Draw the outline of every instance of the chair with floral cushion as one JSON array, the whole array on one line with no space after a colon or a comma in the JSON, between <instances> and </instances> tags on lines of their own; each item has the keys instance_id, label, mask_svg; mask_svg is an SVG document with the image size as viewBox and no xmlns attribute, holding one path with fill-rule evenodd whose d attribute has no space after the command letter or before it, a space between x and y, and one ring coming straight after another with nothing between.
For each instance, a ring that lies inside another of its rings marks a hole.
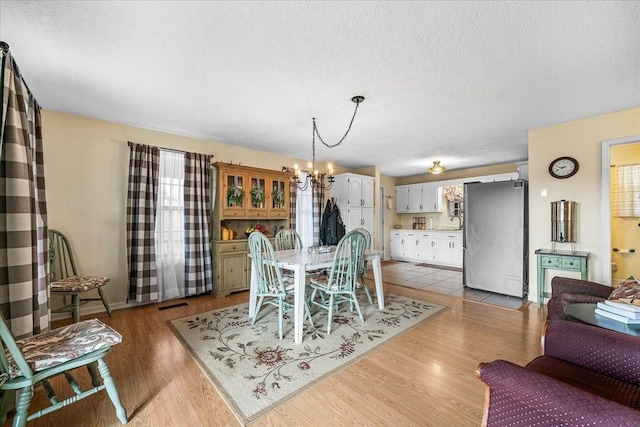
<instances>
[{"instance_id":1,"label":"chair with floral cushion","mask_svg":"<svg viewBox=\"0 0 640 427\"><path fill-rule=\"evenodd\" d=\"M74 321L80 322L80 305L84 304L90 301L101 301L110 317L112 314L108 301L102 289L103 285L110 281L110 277L98 276L82 276L78 274L73 253L69 241L65 235L59 231L53 229L49 229L50 259L50 290L53 295L60 295L64 297L70 296L72 302L52 311L52 313L67 312L72 312ZM100 298L80 298L80 294L87 292L92 290L97 290Z\"/></svg>"},{"instance_id":2,"label":"chair with floral cushion","mask_svg":"<svg viewBox=\"0 0 640 427\"><path fill-rule=\"evenodd\" d=\"M342 303L348 303L356 308L361 321L365 322L356 294L356 289L366 245L366 236L358 231L351 231L341 239L337 245L332 266L328 275L310 278L312 291L311 304L328 311L327 330L328 335L331 331L334 309ZM321 298L316 298L317 294Z\"/></svg>"},{"instance_id":3,"label":"chair with floral cushion","mask_svg":"<svg viewBox=\"0 0 640 427\"><path fill-rule=\"evenodd\" d=\"M122 338L118 332L96 319L83 321L17 341L11 332L3 315L0 312L0 335L4 351L0 351L0 378L5 380L0 386L2 397L0 404L0 424L4 424L7 418L7 413L15 401L16 413L13 419L13 427L25 426L27 422L71 404L105 389L115 408L117 417L123 425L127 423L126 411L122 404L115 384L104 358L113 346L121 342ZM64 375L75 394L60 402L48 380L60 375ZM28 413L36 385L42 385L52 405L38 411ZM86 366L91 377L92 387L84 391L70 373L70 370Z\"/></svg>"},{"instance_id":4,"label":"chair with floral cushion","mask_svg":"<svg viewBox=\"0 0 640 427\"><path fill-rule=\"evenodd\" d=\"M257 291L258 303L251 323L254 324L264 303L278 307L279 333L279 338L283 339L283 316L288 312L292 311L294 307L292 303L286 300L290 297L293 297L294 289L294 283L293 279L283 275L282 270L278 267L273 246L268 238L262 233L255 231L250 234L248 240L248 245L250 250L252 262L252 268L257 279ZM307 301L305 299L305 308L306 316L313 327L313 322Z\"/></svg>"},{"instance_id":5,"label":"chair with floral cushion","mask_svg":"<svg viewBox=\"0 0 640 427\"><path fill-rule=\"evenodd\" d=\"M302 247L301 237L295 230L291 229L282 229L276 234L275 239L275 250L280 251L280 250L301 249Z\"/></svg>"}]
</instances>

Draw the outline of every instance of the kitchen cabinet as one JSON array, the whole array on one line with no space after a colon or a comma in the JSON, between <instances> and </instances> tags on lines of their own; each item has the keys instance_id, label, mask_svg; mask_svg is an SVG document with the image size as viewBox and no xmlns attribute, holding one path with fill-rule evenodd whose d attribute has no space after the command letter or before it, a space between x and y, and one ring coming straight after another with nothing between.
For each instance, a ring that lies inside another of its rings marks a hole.
<instances>
[{"instance_id":1,"label":"kitchen cabinet","mask_svg":"<svg viewBox=\"0 0 640 427\"><path fill-rule=\"evenodd\" d=\"M460 234L446 233L441 233L435 241L435 248L434 259L435 263L442 265L462 266L463 254L462 236Z\"/></svg>"},{"instance_id":2,"label":"kitchen cabinet","mask_svg":"<svg viewBox=\"0 0 640 427\"><path fill-rule=\"evenodd\" d=\"M250 281L250 261L248 257L248 252L247 241L219 241L214 243L214 276L213 297L223 297L229 295L230 293L249 289Z\"/></svg>"},{"instance_id":3,"label":"kitchen cabinet","mask_svg":"<svg viewBox=\"0 0 640 427\"><path fill-rule=\"evenodd\" d=\"M329 197L333 198L338 207L347 232L360 227L367 229L373 238L375 229L374 224L374 178L367 176L349 173L335 175Z\"/></svg>"},{"instance_id":4,"label":"kitchen cabinet","mask_svg":"<svg viewBox=\"0 0 640 427\"><path fill-rule=\"evenodd\" d=\"M400 231L392 231L390 237L390 252L392 258L400 258L404 256L404 233Z\"/></svg>"},{"instance_id":5,"label":"kitchen cabinet","mask_svg":"<svg viewBox=\"0 0 640 427\"><path fill-rule=\"evenodd\" d=\"M220 220L237 218L258 219L288 219L289 183L291 177L290 173L222 163L215 163L218 170L218 200L217 207Z\"/></svg>"},{"instance_id":6,"label":"kitchen cabinet","mask_svg":"<svg viewBox=\"0 0 640 427\"><path fill-rule=\"evenodd\" d=\"M406 261L421 262L438 265L459 267L463 267L463 248L462 244L463 240L461 231L449 231L431 230L427 231L405 230L392 230L390 237L390 250L392 258Z\"/></svg>"},{"instance_id":7,"label":"kitchen cabinet","mask_svg":"<svg viewBox=\"0 0 640 427\"><path fill-rule=\"evenodd\" d=\"M410 209L409 204L409 198L410 186L396 186L395 190L396 196L396 213L409 213Z\"/></svg>"},{"instance_id":8,"label":"kitchen cabinet","mask_svg":"<svg viewBox=\"0 0 640 427\"><path fill-rule=\"evenodd\" d=\"M443 208L442 197L442 186L437 183L424 183L422 184L415 184L403 186L396 186L396 213L425 213L442 212Z\"/></svg>"}]
</instances>

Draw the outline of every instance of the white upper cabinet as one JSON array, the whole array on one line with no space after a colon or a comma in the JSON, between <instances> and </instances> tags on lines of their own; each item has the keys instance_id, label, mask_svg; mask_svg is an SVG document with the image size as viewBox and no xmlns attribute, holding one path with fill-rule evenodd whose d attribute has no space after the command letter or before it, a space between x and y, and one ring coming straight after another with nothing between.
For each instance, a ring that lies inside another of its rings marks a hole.
<instances>
[{"instance_id":1,"label":"white upper cabinet","mask_svg":"<svg viewBox=\"0 0 640 427\"><path fill-rule=\"evenodd\" d=\"M410 211L409 200L409 186L396 186L395 191L396 189L396 213L407 213Z\"/></svg>"},{"instance_id":2,"label":"white upper cabinet","mask_svg":"<svg viewBox=\"0 0 640 427\"><path fill-rule=\"evenodd\" d=\"M442 187L436 183L425 183L421 184L396 186L396 213L423 213L442 212L443 207L442 198Z\"/></svg>"}]
</instances>

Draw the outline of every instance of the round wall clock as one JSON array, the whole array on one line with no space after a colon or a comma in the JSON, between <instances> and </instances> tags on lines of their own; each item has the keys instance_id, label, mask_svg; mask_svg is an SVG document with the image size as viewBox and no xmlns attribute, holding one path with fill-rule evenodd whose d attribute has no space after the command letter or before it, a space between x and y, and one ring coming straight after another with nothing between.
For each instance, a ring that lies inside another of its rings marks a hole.
<instances>
[{"instance_id":1,"label":"round wall clock","mask_svg":"<svg viewBox=\"0 0 640 427\"><path fill-rule=\"evenodd\" d=\"M564 156L556 159L551 162L548 169L551 176L555 178L562 179L568 178L576 174L579 168L579 164L577 160L571 157Z\"/></svg>"}]
</instances>

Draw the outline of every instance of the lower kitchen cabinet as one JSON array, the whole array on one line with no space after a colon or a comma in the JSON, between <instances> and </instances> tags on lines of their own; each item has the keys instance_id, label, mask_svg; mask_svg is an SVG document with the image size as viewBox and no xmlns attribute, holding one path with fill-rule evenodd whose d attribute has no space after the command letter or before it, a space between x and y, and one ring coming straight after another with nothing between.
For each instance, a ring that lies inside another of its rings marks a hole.
<instances>
[{"instance_id":1,"label":"lower kitchen cabinet","mask_svg":"<svg viewBox=\"0 0 640 427\"><path fill-rule=\"evenodd\" d=\"M462 233L459 231L445 231L431 230L427 231L407 230L392 230L390 238L391 258L400 260L427 263L439 265L459 267L463 267L463 256Z\"/></svg>"}]
</instances>

